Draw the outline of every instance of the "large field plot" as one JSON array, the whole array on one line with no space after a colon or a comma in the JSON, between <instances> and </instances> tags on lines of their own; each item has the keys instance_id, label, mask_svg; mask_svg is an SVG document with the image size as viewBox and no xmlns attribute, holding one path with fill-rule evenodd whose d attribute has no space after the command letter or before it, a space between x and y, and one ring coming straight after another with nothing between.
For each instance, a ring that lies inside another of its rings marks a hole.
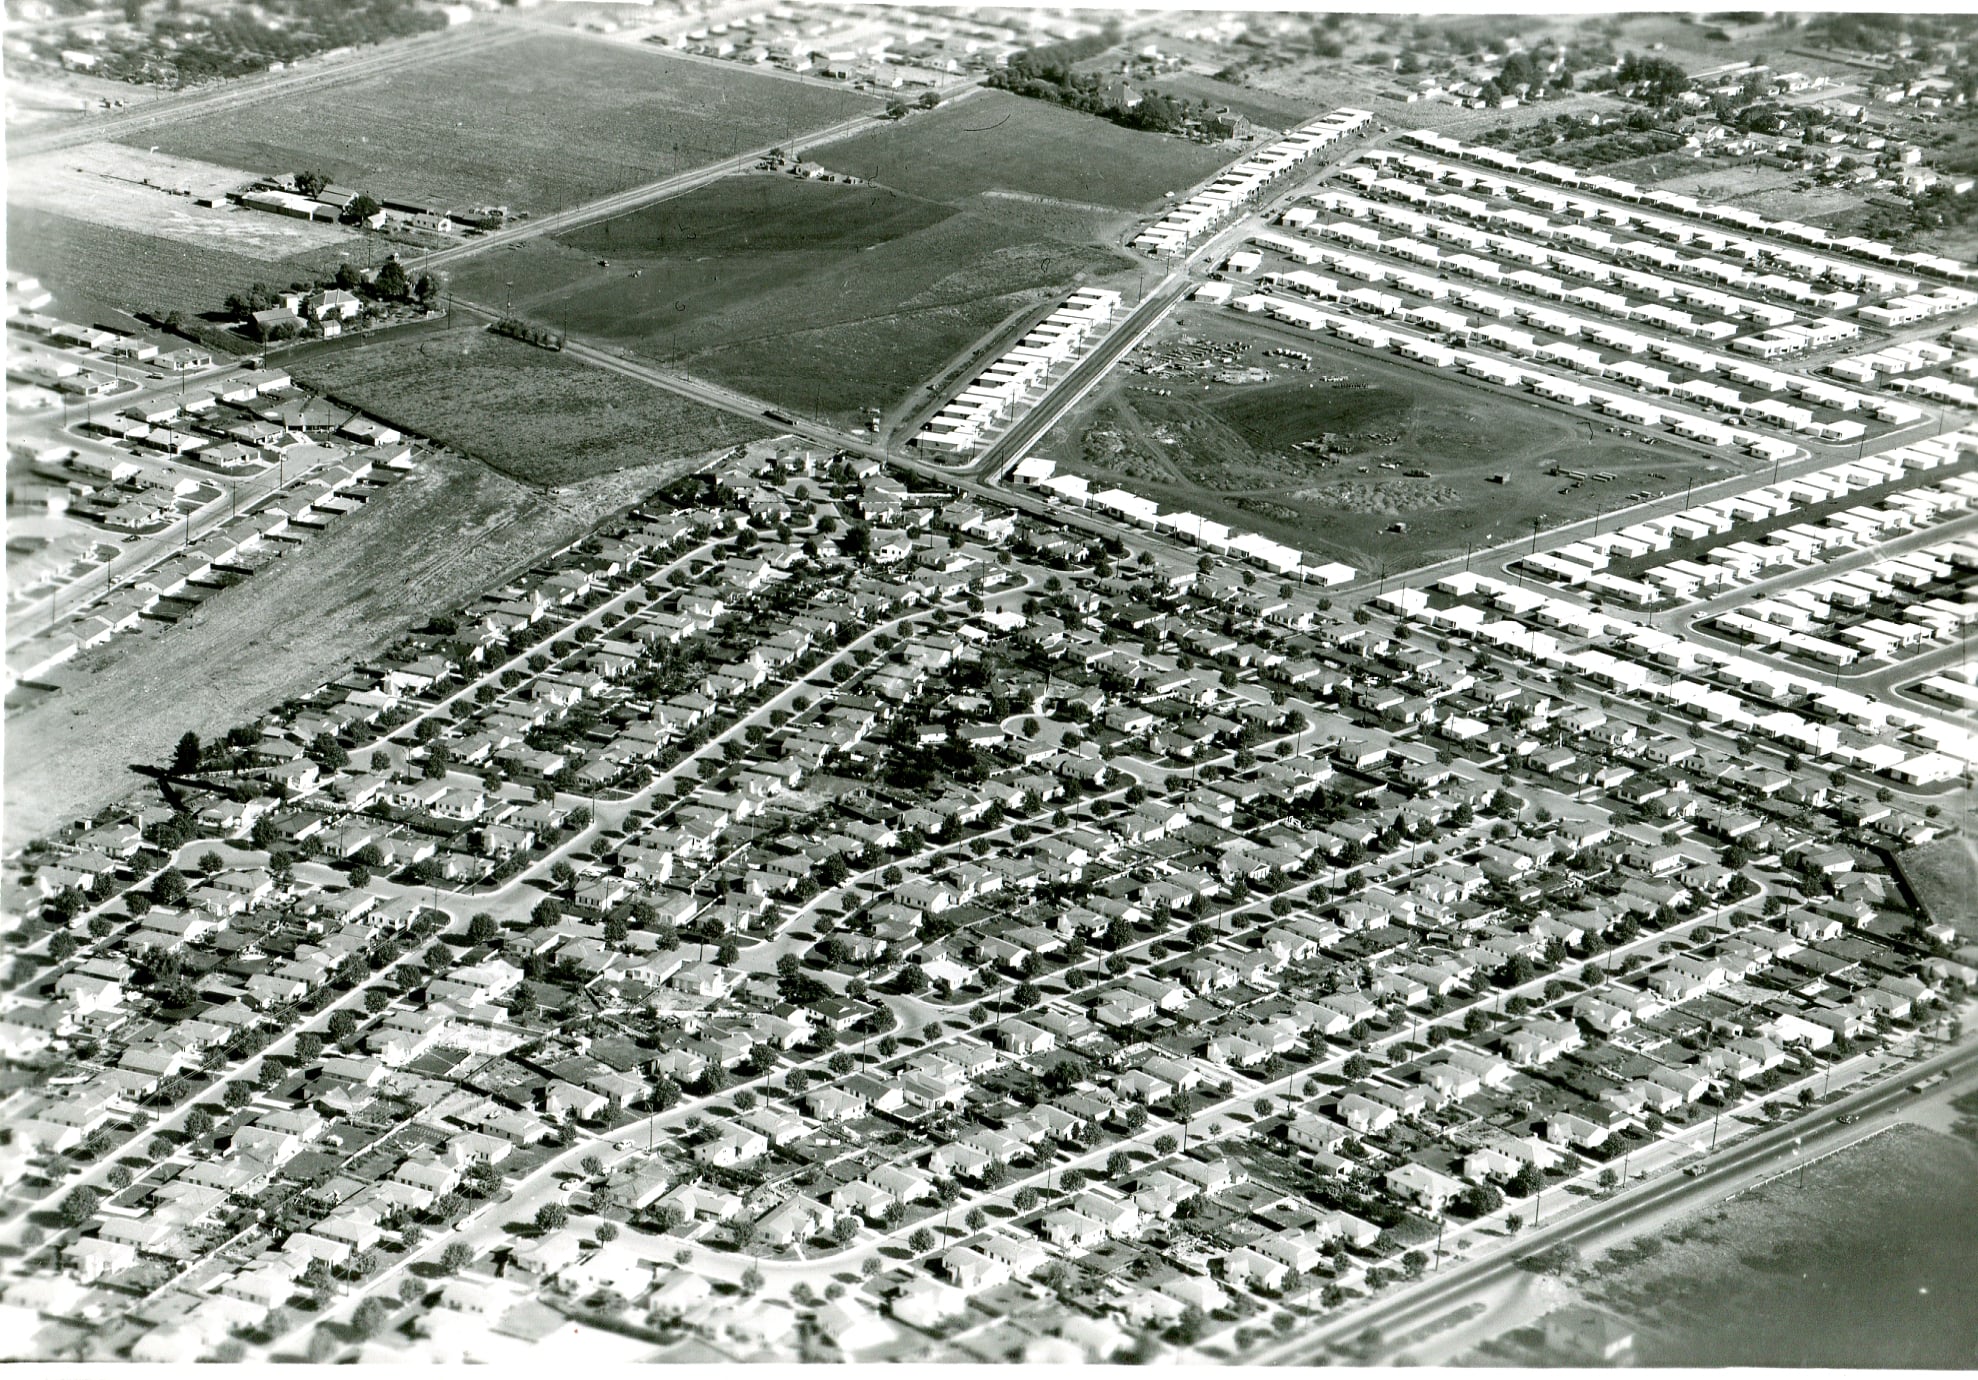
<instances>
[{"instance_id":1,"label":"large field plot","mask_svg":"<svg viewBox=\"0 0 1978 1380\"><path fill-rule=\"evenodd\" d=\"M1051 431L1037 449L1071 470L1188 511L1374 571L1398 571L1528 533L1535 518L1553 525L1617 506L1630 494L1666 492L1725 472L1721 465L1665 443L1645 447L1565 410L1320 341L1290 336L1191 306L1176 316L1164 345L1191 339L1237 368L1264 369L1269 381L1240 384L1118 371L1106 390ZM1615 476L1611 481L1580 483L1547 472L1554 466ZM1311 354L1310 369L1263 352L1280 345Z\"/></svg>"},{"instance_id":2,"label":"large field plot","mask_svg":"<svg viewBox=\"0 0 1978 1380\"><path fill-rule=\"evenodd\" d=\"M731 178L611 221L466 261L453 277L457 294L489 305L512 303L517 314L699 374L767 401L848 422L866 407L894 410L910 405L915 387L1014 315L1042 305L1076 281L1130 271L1123 252L1096 238L1092 214L1031 202L964 196L948 201L877 188L751 174Z\"/></svg>"},{"instance_id":3,"label":"large field plot","mask_svg":"<svg viewBox=\"0 0 1978 1380\"><path fill-rule=\"evenodd\" d=\"M762 144L784 141L878 107L874 100L837 88L809 85L693 63L657 52L548 33L310 91L278 104L264 103L157 127L130 141L188 157L269 173L319 167L343 183L378 195L451 206L498 204L537 213L665 177Z\"/></svg>"},{"instance_id":4,"label":"large field plot","mask_svg":"<svg viewBox=\"0 0 1978 1380\"><path fill-rule=\"evenodd\" d=\"M934 111L875 129L806 153L835 171L847 172L911 194L947 201L998 189L1133 212L1152 210L1167 192L1180 193L1235 158L1238 151L1172 137L1125 130L1098 118L1005 92L988 90Z\"/></svg>"},{"instance_id":5,"label":"large field plot","mask_svg":"<svg viewBox=\"0 0 1978 1380\"><path fill-rule=\"evenodd\" d=\"M345 254L354 262L369 262L390 247L378 239L356 239L318 247L275 262L222 247L217 243L188 243L12 204L7 209L8 267L39 277L57 298L53 309L68 319L131 325L113 313L119 310L181 311L189 315L215 310L228 294L258 281L284 287L297 277L331 271Z\"/></svg>"},{"instance_id":6,"label":"large field plot","mask_svg":"<svg viewBox=\"0 0 1978 1380\"><path fill-rule=\"evenodd\" d=\"M765 434L766 430L730 414L594 369L576 360L468 328L323 354L292 366L299 381L415 433L432 438L525 483L558 486L710 450Z\"/></svg>"}]
</instances>

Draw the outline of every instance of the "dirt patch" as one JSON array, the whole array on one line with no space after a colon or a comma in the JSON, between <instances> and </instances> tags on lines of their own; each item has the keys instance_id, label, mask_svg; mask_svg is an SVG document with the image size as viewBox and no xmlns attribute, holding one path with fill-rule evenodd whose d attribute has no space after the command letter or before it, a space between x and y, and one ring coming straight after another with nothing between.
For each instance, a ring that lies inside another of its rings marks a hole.
<instances>
[{"instance_id":1,"label":"dirt patch","mask_svg":"<svg viewBox=\"0 0 1978 1380\"><path fill-rule=\"evenodd\" d=\"M1667 443L1630 440L1618 429L1533 399L1264 324L1232 312L1188 304L1158 337L1135 350L1101 389L1046 436L1037 450L1102 487L1115 484L1158 502L1369 570L1393 572L1530 532L1533 521L1550 524L1621 507L1635 495L1664 493L1729 472L1728 465Z\"/></svg>"}]
</instances>

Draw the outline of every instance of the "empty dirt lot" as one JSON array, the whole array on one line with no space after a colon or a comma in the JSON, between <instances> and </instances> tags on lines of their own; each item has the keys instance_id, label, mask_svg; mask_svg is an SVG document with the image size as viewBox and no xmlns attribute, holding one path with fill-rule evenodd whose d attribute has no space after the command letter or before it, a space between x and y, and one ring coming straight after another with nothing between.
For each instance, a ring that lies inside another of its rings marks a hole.
<instances>
[{"instance_id":1,"label":"empty dirt lot","mask_svg":"<svg viewBox=\"0 0 1978 1380\"><path fill-rule=\"evenodd\" d=\"M169 629L118 638L72 663L67 689L8 721L6 734L4 848L47 833L62 821L129 795L144 783L129 768L162 761L183 732L214 736L323 681L433 614L452 608L504 576L581 537L598 521L704 461L704 456L660 460L571 486L553 500L472 460L438 457L283 560L212 598L193 617Z\"/></svg>"}]
</instances>

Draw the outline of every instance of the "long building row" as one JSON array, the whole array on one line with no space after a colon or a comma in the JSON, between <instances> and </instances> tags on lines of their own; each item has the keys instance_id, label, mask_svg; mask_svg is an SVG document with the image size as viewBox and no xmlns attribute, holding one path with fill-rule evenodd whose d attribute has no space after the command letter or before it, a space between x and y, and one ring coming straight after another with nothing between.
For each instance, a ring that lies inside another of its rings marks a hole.
<instances>
[{"instance_id":1,"label":"long building row","mask_svg":"<svg viewBox=\"0 0 1978 1380\"><path fill-rule=\"evenodd\" d=\"M964 454L978 447L995 427L1009 420L1032 391L1047 382L1053 370L1078 358L1113 319L1122 304L1121 293L1110 289L1084 288L1072 293L1061 306L1033 327L1017 344L994 361L924 424L913 440L918 447Z\"/></svg>"},{"instance_id":2,"label":"long building row","mask_svg":"<svg viewBox=\"0 0 1978 1380\"><path fill-rule=\"evenodd\" d=\"M1181 249L1231 216L1264 188L1329 146L1365 128L1374 118L1370 111L1342 107L1310 123L1229 167L1209 184L1179 204L1133 239L1132 246L1155 256Z\"/></svg>"}]
</instances>

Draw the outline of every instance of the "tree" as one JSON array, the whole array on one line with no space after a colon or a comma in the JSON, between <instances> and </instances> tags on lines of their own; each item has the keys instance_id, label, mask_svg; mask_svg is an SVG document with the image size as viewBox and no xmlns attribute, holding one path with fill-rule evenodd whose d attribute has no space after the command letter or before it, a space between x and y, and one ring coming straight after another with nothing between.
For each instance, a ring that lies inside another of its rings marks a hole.
<instances>
[{"instance_id":1,"label":"tree","mask_svg":"<svg viewBox=\"0 0 1978 1380\"><path fill-rule=\"evenodd\" d=\"M921 1226L914 1231L908 1242L909 1248L917 1254L923 1254L933 1249L936 1242L934 1235L930 1228L926 1226Z\"/></svg>"},{"instance_id":2,"label":"tree","mask_svg":"<svg viewBox=\"0 0 1978 1380\"><path fill-rule=\"evenodd\" d=\"M970 1208L965 1217L965 1224L970 1231L980 1232L988 1223L987 1213L979 1206Z\"/></svg>"},{"instance_id":3,"label":"tree","mask_svg":"<svg viewBox=\"0 0 1978 1380\"><path fill-rule=\"evenodd\" d=\"M1132 1172L1134 1162L1131 1155L1125 1149L1115 1149L1108 1157L1106 1164L1106 1175L1108 1179L1117 1179L1124 1178Z\"/></svg>"},{"instance_id":4,"label":"tree","mask_svg":"<svg viewBox=\"0 0 1978 1380\"><path fill-rule=\"evenodd\" d=\"M202 757L201 741L196 733L188 731L179 739L171 762L170 773L174 776L186 776L198 772Z\"/></svg>"},{"instance_id":5,"label":"tree","mask_svg":"<svg viewBox=\"0 0 1978 1380\"><path fill-rule=\"evenodd\" d=\"M347 1010L339 1010L331 1016L328 1026L331 1037L340 1043L347 1041L355 1034L357 1023L355 1015Z\"/></svg>"},{"instance_id":6,"label":"tree","mask_svg":"<svg viewBox=\"0 0 1978 1380\"><path fill-rule=\"evenodd\" d=\"M1179 1143L1176 1137L1170 1133L1163 1133L1156 1138L1154 1144L1156 1152L1162 1156L1169 1156L1175 1154L1179 1147Z\"/></svg>"},{"instance_id":7,"label":"tree","mask_svg":"<svg viewBox=\"0 0 1978 1380\"><path fill-rule=\"evenodd\" d=\"M51 959L58 963L65 962L74 955L80 946L80 941L72 934L65 930L56 932L49 940L48 948Z\"/></svg>"},{"instance_id":8,"label":"tree","mask_svg":"<svg viewBox=\"0 0 1978 1380\"><path fill-rule=\"evenodd\" d=\"M324 1047L323 1036L314 1032L304 1032L297 1036L296 1046L298 1058L305 1063L312 1063L320 1056Z\"/></svg>"},{"instance_id":9,"label":"tree","mask_svg":"<svg viewBox=\"0 0 1978 1380\"><path fill-rule=\"evenodd\" d=\"M340 218L345 224L363 224L368 222L382 210L381 204L367 193L358 193L342 211ZM348 289L361 281L353 269L350 282L345 282L341 268L338 275L338 286Z\"/></svg>"},{"instance_id":10,"label":"tree","mask_svg":"<svg viewBox=\"0 0 1978 1380\"><path fill-rule=\"evenodd\" d=\"M330 185L330 179L327 174L318 170L304 170L296 173L293 180L297 191L303 196L312 198L316 197Z\"/></svg>"},{"instance_id":11,"label":"tree","mask_svg":"<svg viewBox=\"0 0 1978 1380\"><path fill-rule=\"evenodd\" d=\"M1528 1162L1522 1166L1510 1181L1510 1187L1513 1193L1521 1197L1528 1197L1541 1190L1543 1185L1543 1178L1536 1166Z\"/></svg>"},{"instance_id":12,"label":"tree","mask_svg":"<svg viewBox=\"0 0 1978 1380\"><path fill-rule=\"evenodd\" d=\"M174 867L166 867L156 876L151 889L153 898L159 905L167 907L181 907L188 896L188 886L184 875Z\"/></svg>"},{"instance_id":13,"label":"tree","mask_svg":"<svg viewBox=\"0 0 1978 1380\"><path fill-rule=\"evenodd\" d=\"M342 1345L334 1334L326 1327L319 1326L311 1333L307 1348L307 1358L311 1364L328 1364L342 1351Z\"/></svg>"},{"instance_id":14,"label":"tree","mask_svg":"<svg viewBox=\"0 0 1978 1380\"><path fill-rule=\"evenodd\" d=\"M1498 1210L1503 1204L1503 1194L1496 1186L1489 1184L1479 1184L1467 1188L1458 1198L1459 1205L1473 1218L1480 1218Z\"/></svg>"},{"instance_id":15,"label":"tree","mask_svg":"<svg viewBox=\"0 0 1978 1380\"><path fill-rule=\"evenodd\" d=\"M595 1154L585 1155L580 1164L580 1169L587 1176L594 1179L602 1177L605 1171L603 1162L599 1156Z\"/></svg>"},{"instance_id":16,"label":"tree","mask_svg":"<svg viewBox=\"0 0 1978 1380\"><path fill-rule=\"evenodd\" d=\"M402 264L395 256L386 260L377 270L372 283L373 291L379 298L389 301L400 301L405 299L412 288Z\"/></svg>"},{"instance_id":17,"label":"tree","mask_svg":"<svg viewBox=\"0 0 1978 1380\"><path fill-rule=\"evenodd\" d=\"M619 1230L615 1223L607 1221L599 1224L594 1231L594 1237L601 1244L608 1244L619 1236Z\"/></svg>"},{"instance_id":18,"label":"tree","mask_svg":"<svg viewBox=\"0 0 1978 1380\"><path fill-rule=\"evenodd\" d=\"M743 1273L739 1281L739 1286L744 1297L752 1297L764 1287L765 1278L759 1266L752 1263Z\"/></svg>"},{"instance_id":19,"label":"tree","mask_svg":"<svg viewBox=\"0 0 1978 1380\"><path fill-rule=\"evenodd\" d=\"M359 1304L352 1317L352 1326L360 1338L367 1339L373 1337L381 1330L391 1314L391 1307L381 1298L374 1295L365 1299Z\"/></svg>"},{"instance_id":20,"label":"tree","mask_svg":"<svg viewBox=\"0 0 1978 1380\"><path fill-rule=\"evenodd\" d=\"M832 1240L841 1248L849 1245L858 1235L859 1225L856 1219L848 1214L835 1219L831 1231Z\"/></svg>"},{"instance_id":21,"label":"tree","mask_svg":"<svg viewBox=\"0 0 1978 1380\"><path fill-rule=\"evenodd\" d=\"M63 1199L59 1207L59 1217L64 1226L71 1228L79 1228L91 1219L96 1212L101 1195L93 1187L82 1185L70 1191Z\"/></svg>"},{"instance_id":22,"label":"tree","mask_svg":"<svg viewBox=\"0 0 1978 1380\"><path fill-rule=\"evenodd\" d=\"M456 1274L473 1261L473 1249L464 1242L453 1242L446 1247L441 1255L440 1264L442 1271L448 1274Z\"/></svg>"},{"instance_id":23,"label":"tree","mask_svg":"<svg viewBox=\"0 0 1978 1380\"><path fill-rule=\"evenodd\" d=\"M1026 1185L1016 1191L1013 1200L1015 1208L1020 1212L1029 1212L1037 1208L1041 1200L1039 1192L1034 1186Z\"/></svg>"},{"instance_id":24,"label":"tree","mask_svg":"<svg viewBox=\"0 0 1978 1380\"><path fill-rule=\"evenodd\" d=\"M496 943L501 934L501 927L492 914L483 912L476 914L471 918L467 933L470 943L477 945Z\"/></svg>"},{"instance_id":25,"label":"tree","mask_svg":"<svg viewBox=\"0 0 1978 1380\"><path fill-rule=\"evenodd\" d=\"M415 282L412 289L414 301L422 310L431 311L437 302L440 294L439 284L428 274L422 273Z\"/></svg>"},{"instance_id":26,"label":"tree","mask_svg":"<svg viewBox=\"0 0 1978 1380\"><path fill-rule=\"evenodd\" d=\"M252 1100L253 1092L247 1083L235 1081L225 1085L222 1096L223 1103L231 1110L239 1110Z\"/></svg>"},{"instance_id":27,"label":"tree","mask_svg":"<svg viewBox=\"0 0 1978 1380\"><path fill-rule=\"evenodd\" d=\"M212 1113L203 1107L195 1107L187 1116L185 1123L186 1134L196 1140L210 1134L215 1124Z\"/></svg>"}]
</instances>

